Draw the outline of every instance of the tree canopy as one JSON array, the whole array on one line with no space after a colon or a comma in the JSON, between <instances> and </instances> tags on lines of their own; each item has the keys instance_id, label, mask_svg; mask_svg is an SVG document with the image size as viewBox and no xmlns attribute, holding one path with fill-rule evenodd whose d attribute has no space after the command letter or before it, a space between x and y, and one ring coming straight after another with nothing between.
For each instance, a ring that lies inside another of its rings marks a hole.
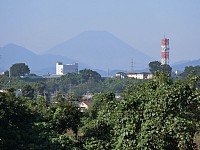
<instances>
[{"instance_id":1,"label":"tree canopy","mask_svg":"<svg viewBox=\"0 0 200 150\"><path fill-rule=\"evenodd\" d=\"M84 81L85 82L87 82L89 80L100 81L101 79L101 75L95 71L88 69L83 69L85 70L80 70L79 73L81 77Z\"/></svg>"},{"instance_id":2,"label":"tree canopy","mask_svg":"<svg viewBox=\"0 0 200 150\"><path fill-rule=\"evenodd\" d=\"M18 77L23 76L30 73L30 70L27 64L26 66L25 63L15 63L17 64L13 64L10 68L10 76L14 76Z\"/></svg>"},{"instance_id":3,"label":"tree canopy","mask_svg":"<svg viewBox=\"0 0 200 150\"><path fill-rule=\"evenodd\" d=\"M8 93L0 93L0 149L33 149L37 150L50 149L74 149L78 148L78 142L75 140L79 125L80 125L80 118L81 114L77 106L70 101L59 102L54 105L47 105L44 97L38 96L35 102L22 97L16 97L12 90L9 90Z\"/></svg>"},{"instance_id":4,"label":"tree canopy","mask_svg":"<svg viewBox=\"0 0 200 150\"><path fill-rule=\"evenodd\" d=\"M84 131L86 138L85 148L88 149L140 149L152 150L159 149L157 150L178 149L193 149L193 138L195 133L198 129L200 117L200 112L199 108L200 104L200 93L196 86L196 82L200 79L195 77L194 77L185 81L178 80L174 81L165 74L159 74L157 73L154 79L140 85L132 85L126 90L122 99L118 103L112 96L106 95L98 99L101 105L100 109L97 109L97 112L91 111L92 119L85 122Z\"/></svg>"},{"instance_id":5,"label":"tree canopy","mask_svg":"<svg viewBox=\"0 0 200 150\"><path fill-rule=\"evenodd\" d=\"M161 62L157 61L153 61L149 63L149 69L151 73L155 73L156 71L160 70Z\"/></svg>"},{"instance_id":6,"label":"tree canopy","mask_svg":"<svg viewBox=\"0 0 200 150\"><path fill-rule=\"evenodd\" d=\"M160 71L164 73L168 73L171 74L172 70L173 69L169 66L171 65L165 64L162 65L161 62L157 61L153 61L149 63L149 69L151 73L156 73L154 72Z\"/></svg>"},{"instance_id":7,"label":"tree canopy","mask_svg":"<svg viewBox=\"0 0 200 150\"><path fill-rule=\"evenodd\" d=\"M200 145L198 137L199 137L200 115L200 90L198 84L200 80L199 76L193 75L186 78L173 80L168 73L155 72L153 80L147 80L143 81L132 79L124 79L108 78L97 80L95 78L86 78L81 82L82 77L78 74L70 74L54 79L46 79L38 82L15 78L11 78L12 82L15 87L22 87L22 96L16 97L13 89L9 89L4 93L0 93L0 149L48 149L91 150L95 149L99 150L103 149L108 150L112 149L121 150L131 149L142 150L161 150L176 149L189 150L194 148L193 143L193 138L195 134L195 141ZM80 96L88 89L96 94L89 100L92 102L92 107L85 112L81 112L77 102L80 98L74 94L80 92ZM49 103L47 99L49 92L54 91L58 89L53 99L53 103ZM9 79L6 75L0 78L0 84L7 83ZM90 77L99 75L95 73L92 75L90 71L86 70L86 74ZM121 92L121 98L116 100L115 92ZM67 93L70 90L75 92L68 93L68 95L62 93L60 89Z\"/></svg>"},{"instance_id":8,"label":"tree canopy","mask_svg":"<svg viewBox=\"0 0 200 150\"><path fill-rule=\"evenodd\" d=\"M200 66L199 65L197 66L186 66L182 74L180 75L185 78L186 77L188 77L192 72L193 75L197 75L200 76Z\"/></svg>"}]
</instances>

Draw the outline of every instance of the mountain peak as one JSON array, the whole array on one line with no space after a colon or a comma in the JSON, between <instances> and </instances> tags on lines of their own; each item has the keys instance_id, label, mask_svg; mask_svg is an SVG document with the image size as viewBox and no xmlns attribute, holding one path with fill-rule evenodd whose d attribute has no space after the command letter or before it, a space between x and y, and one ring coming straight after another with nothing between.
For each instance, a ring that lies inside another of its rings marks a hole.
<instances>
[{"instance_id":1,"label":"mountain peak","mask_svg":"<svg viewBox=\"0 0 200 150\"><path fill-rule=\"evenodd\" d=\"M85 31L75 37L48 50L47 53L48 53L67 56L73 59L78 60L85 63L89 65L94 69L100 69L107 70L108 68L115 69L123 69L130 70L130 65L131 59L138 63L143 64L143 66L136 66L137 70L139 68L147 67L148 64L150 60L152 60L150 57L135 49L115 36L109 32L105 31Z\"/></svg>"},{"instance_id":2,"label":"mountain peak","mask_svg":"<svg viewBox=\"0 0 200 150\"><path fill-rule=\"evenodd\" d=\"M99 35L97 36L101 35L105 35L103 36L108 35L113 35L111 33L105 30L89 30L85 31L79 34L78 36L83 35L96 35L94 36Z\"/></svg>"},{"instance_id":3,"label":"mountain peak","mask_svg":"<svg viewBox=\"0 0 200 150\"><path fill-rule=\"evenodd\" d=\"M104 34L108 34L106 33L110 34L112 34L105 30L85 30L87 31L83 31L83 32L79 34L100 34L98 33L102 34L100 33Z\"/></svg>"},{"instance_id":4,"label":"mountain peak","mask_svg":"<svg viewBox=\"0 0 200 150\"><path fill-rule=\"evenodd\" d=\"M21 53L25 53L34 55L36 54L31 51L19 45L12 43L10 43L2 47L2 51L0 52L5 53L17 53L15 54L20 55Z\"/></svg>"},{"instance_id":5,"label":"mountain peak","mask_svg":"<svg viewBox=\"0 0 200 150\"><path fill-rule=\"evenodd\" d=\"M102 30L104 31L87 30L89 31L85 31L76 36L75 38L83 40L87 40L87 39L91 41L101 40L102 41L111 39L114 40L112 39L116 39L120 40L118 38L109 32L107 31Z\"/></svg>"}]
</instances>

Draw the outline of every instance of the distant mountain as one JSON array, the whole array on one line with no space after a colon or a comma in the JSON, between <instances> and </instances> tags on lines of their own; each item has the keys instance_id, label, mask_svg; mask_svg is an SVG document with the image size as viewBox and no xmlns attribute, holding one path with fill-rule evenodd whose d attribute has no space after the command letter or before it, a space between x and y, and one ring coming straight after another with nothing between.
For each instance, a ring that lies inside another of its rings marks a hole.
<instances>
[{"instance_id":1,"label":"distant mountain","mask_svg":"<svg viewBox=\"0 0 200 150\"><path fill-rule=\"evenodd\" d=\"M0 72L5 71L9 69L13 64L18 63L25 63L30 67L31 73L35 73L39 75L50 73L51 74L55 74L55 64L58 60L65 64L79 62L79 70L87 68L94 70L101 74L103 76L111 76L120 71L127 72L131 71L131 59L133 59L133 64L143 64L141 65L135 65L133 69L137 72L142 72L145 68L148 71L147 67L149 62L153 61L153 59L133 48L127 44L117 38L113 35L107 32L103 31L88 31L82 33L74 38L63 43L49 50L43 55L38 55L25 48L15 44L9 44L3 47L0 47ZM183 70L187 66L195 66L200 65L200 59L196 60L188 61L182 61L171 65L174 71L177 70Z\"/></svg>"},{"instance_id":2,"label":"distant mountain","mask_svg":"<svg viewBox=\"0 0 200 150\"><path fill-rule=\"evenodd\" d=\"M195 66L200 65L200 59L197 60L185 61L181 63L181 62L174 64L171 65L174 71L177 70L183 71L184 70L186 66Z\"/></svg>"},{"instance_id":3,"label":"distant mountain","mask_svg":"<svg viewBox=\"0 0 200 150\"><path fill-rule=\"evenodd\" d=\"M73 63L78 62L80 68L84 68L88 67L88 66L75 60L69 58L65 56L53 55L52 54L38 55L25 48L15 44L9 44L5 46L0 48L0 56L1 54L0 63L0 70L3 71L7 70L13 65L11 64L20 63L26 63L29 67L32 73L35 73L40 75L49 73L51 74L55 74L55 65L57 61L60 61L64 63L65 64L69 63Z\"/></svg>"},{"instance_id":4,"label":"distant mountain","mask_svg":"<svg viewBox=\"0 0 200 150\"><path fill-rule=\"evenodd\" d=\"M54 54L59 55L66 56L73 59L78 60L85 63L89 65L94 69L100 69L106 71L108 68L112 70L116 69L131 70L131 59L133 59L134 63L141 64L137 66L134 66L134 69L142 69L148 66L148 63L153 60L152 58L133 48L126 43L119 39L115 36L108 32L104 31L85 31L79 35L46 51L46 54Z\"/></svg>"}]
</instances>

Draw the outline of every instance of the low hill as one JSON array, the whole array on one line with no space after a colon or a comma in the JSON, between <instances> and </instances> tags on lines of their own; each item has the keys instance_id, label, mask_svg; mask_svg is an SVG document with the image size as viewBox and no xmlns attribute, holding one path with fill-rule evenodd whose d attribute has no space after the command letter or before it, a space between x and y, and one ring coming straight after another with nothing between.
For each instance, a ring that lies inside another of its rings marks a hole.
<instances>
[{"instance_id":1,"label":"low hill","mask_svg":"<svg viewBox=\"0 0 200 150\"><path fill-rule=\"evenodd\" d=\"M196 60L184 61L184 62L172 65L173 70L176 71L174 70L179 70L183 71L184 70L186 66L196 66L200 65L200 59Z\"/></svg>"},{"instance_id":2,"label":"low hill","mask_svg":"<svg viewBox=\"0 0 200 150\"><path fill-rule=\"evenodd\" d=\"M5 46L0 48L0 53L1 57L0 62L1 60L0 66L0 70L3 71L7 70L13 65L11 64L20 63L26 63L29 67L32 73L35 73L40 75L49 73L51 74L55 74L55 63L58 61L60 61L67 64L68 63L73 63L78 62L80 67L80 68L84 68L88 67L88 66L75 60L69 58L65 56L53 55L50 54L38 55L25 48L15 44L9 44Z\"/></svg>"}]
</instances>

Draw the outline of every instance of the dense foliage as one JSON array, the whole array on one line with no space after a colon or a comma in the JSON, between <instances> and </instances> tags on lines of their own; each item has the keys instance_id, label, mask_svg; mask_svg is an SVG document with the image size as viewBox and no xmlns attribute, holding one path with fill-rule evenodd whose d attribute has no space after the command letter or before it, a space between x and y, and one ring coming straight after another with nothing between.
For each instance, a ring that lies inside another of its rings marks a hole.
<instances>
[{"instance_id":1,"label":"dense foliage","mask_svg":"<svg viewBox=\"0 0 200 150\"><path fill-rule=\"evenodd\" d=\"M19 98L15 97L13 92L9 91L7 94L3 93L0 93L0 148L3 149L22 149L30 144L31 140L32 140L30 136L32 133L32 124L34 120L34 116L30 110L28 106L28 102L24 99Z\"/></svg>"},{"instance_id":2,"label":"dense foliage","mask_svg":"<svg viewBox=\"0 0 200 150\"><path fill-rule=\"evenodd\" d=\"M59 92L63 94L69 93L73 93L78 96L82 96L84 94L88 93L88 92L93 94L96 93L104 93L108 91L112 91L116 93L122 93L128 85L133 84L138 84L145 81L141 80L138 80L126 78L127 79L107 78L102 78L97 72L90 70L84 69L86 70L80 70L80 74L74 73L69 73L58 78L22 78L12 77L10 78L6 76L0 76L0 88L2 89L6 89L12 87L16 89L22 89L23 95L26 97L35 98L37 94L42 95L46 95L46 96L50 101L50 96L55 93Z\"/></svg>"},{"instance_id":3,"label":"dense foliage","mask_svg":"<svg viewBox=\"0 0 200 150\"><path fill-rule=\"evenodd\" d=\"M154 72L159 71L161 64L161 62L157 61L153 61L149 63L149 69L151 73L156 73Z\"/></svg>"},{"instance_id":4,"label":"dense foliage","mask_svg":"<svg viewBox=\"0 0 200 150\"><path fill-rule=\"evenodd\" d=\"M174 81L165 75L157 75L154 79L143 84L130 86L126 91L122 100L118 101L115 100L112 93L104 95L99 97L97 102L94 102L94 107L87 113L89 113L84 125L83 129L85 137L86 138L84 147L87 149L146 149L159 149L157 150L166 149L193 149L193 137L199 126L200 117L200 91L196 87L197 77L194 77L185 81ZM95 107L101 105L100 107Z\"/></svg>"},{"instance_id":5,"label":"dense foliage","mask_svg":"<svg viewBox=\"0 0 200 150\"><path fill-rule=\"evenodd\" d=\"M13 64L10 68L10 76L15 76L20 77L18 76L23 76L30 73L30 70L28 66L26 65L24 64L26 63L15 63L17 64Z\"/></svg>"},{"instance_id":6,"label":"dense foliage","mask_svg":"<svg viewBox=\"0 0 200 150\"><path fill-rule=\"evenodd\" d=\"M14 89L10 89L6 92L0 94L0 149L33 149L37 150L48 149L62 149L101 150L103 149L108 150L112 149L121 150L133 149L144 150L148 150L155 149L160 150L177 149L193 149L193 138L199 129L200 122L200 91L198 86L199 76L190 76L186 79L174 80L170 78L167 74L156 73L153 79L145 82L131 79L121 79L109 78L105 79L99 78L99 75L89 70L85 70L80 74L68 74L60 78L40 80L37 81L28 79L11 78L14 87L22 87L22 96L15 96ZM95 94L92 99L93 106L85 112L81 112L77 104L79 99L76 95L82 94L88 90L99 94ZM48 99L50 91L54 92L56 88L57 91L51 104ZM0 82L5 83L10 80L5 76L1 76ZM121 99L116 99L115 94L117 92L121 93ZM84 76L89 73L90 78ZM67 91L69 94L62 94Z\"/></svg>"},{"instance_id":7,"label":"dense foliage","mask_svg":"<svg viewBox=\"0 0 200 150\"><path fill-rule=\"evenodd\" d=\"M182 74L180 75L185 78L186 77L188 77L192 72L193 75L197 75L200 76L200 66L199 65L197 66L186 66Z\"/></svg>"},{"instance_id":8,"label":"dense foliage","mask_svg":"<svg viewBox=\"0 0 200 150\"><path fill-rule=\"evenodd\" d=\"M164 73L168 73L171 74L172 70L173 69L169 66L171 65L165 64L161 64L161 62L157 61L153 61L149 63L149 71L152 73L156 73L154 72L160 71Z\"/></svg>"},{"instance_id":9,"label":"dense foliage","mask_svg":"<svg viewBox=\"0 0 200 150\"><path fill-rule=\"evenodd\" d=\"M73 149L78 143L75 139L77 134L78 128L80 124L80 118L81 114L77 106L72 103L71 101L67 101L60 103L59 102L54 105L47 106L46 101L43 97L38 97L36 101L34 102L24 98L15 97L14 92L10 92L6 93L0 93L0 149L35 149L39 150L48 149Z\"/></svg>"}]
</instances>

